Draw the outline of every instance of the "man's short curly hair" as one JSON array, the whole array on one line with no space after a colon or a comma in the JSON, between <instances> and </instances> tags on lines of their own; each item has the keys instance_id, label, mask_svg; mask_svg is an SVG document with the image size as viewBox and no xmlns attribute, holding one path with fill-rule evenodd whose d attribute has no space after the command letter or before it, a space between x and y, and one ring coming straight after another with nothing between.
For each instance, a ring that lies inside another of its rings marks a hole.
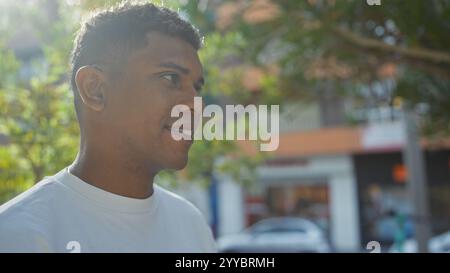
<instances>
[{"instance_id":1,"label":"man's short curly hair","mask_svg":"<svg viewBox=\"0 0 450 273\"><path fill-rule=\"evenodd\" d=\"M114 7L94 14L86 21L82 25L76 36L70 62L71 68L71 85L76 98L78 95L75 79L76 72L79 68L86 65L99 64L113 65L134 50L145 47L148 41L146 34L152 31L156 31L166 35L179 38L189 43L197 50L201 48L202 44L202 39L197 29L190 23L180 17L178 13L167 8L156 6L150 3L142 4L138 4L130 2L124 2Z\"/></svg>"}]
</instances>

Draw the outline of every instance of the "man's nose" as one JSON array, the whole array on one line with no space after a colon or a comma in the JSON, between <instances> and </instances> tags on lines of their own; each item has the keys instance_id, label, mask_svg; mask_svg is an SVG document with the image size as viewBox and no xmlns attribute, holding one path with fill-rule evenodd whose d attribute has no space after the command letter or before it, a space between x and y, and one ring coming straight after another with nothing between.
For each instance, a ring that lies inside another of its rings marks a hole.
<instances>
[{"instance_id":1,"label":"man's nose","mask_svg":"<svg viewBox=\"0 0 450 273\"><path fill-rule=\"evenodd\" d=\"M185 105L189 108L190 112L189 114L193 125L193 129L195 130L199 123L200 119L202 119L202 110L205 106L201 96L200 96L195 88L191 89L185 93L186 95L180 103Z\"/></svg>"},{"instance_id":2,"label":"man's nose","mask_svg":"<svg viewBox=\"0 0 450 273\"><path fill-rule=\"evenodd\" d=\"M195 109L195 107L199 107L204 108L205 104L204 106L203 100L201 100L201 105L195 105L195 98L201 98L201 96L199 95L197 90L193 87L188 90L187 89L187 94L183 101L183 104L187 105L191 111L192 112L196 111L200 111L200 109Z\"/></svg>"}]
</instances>

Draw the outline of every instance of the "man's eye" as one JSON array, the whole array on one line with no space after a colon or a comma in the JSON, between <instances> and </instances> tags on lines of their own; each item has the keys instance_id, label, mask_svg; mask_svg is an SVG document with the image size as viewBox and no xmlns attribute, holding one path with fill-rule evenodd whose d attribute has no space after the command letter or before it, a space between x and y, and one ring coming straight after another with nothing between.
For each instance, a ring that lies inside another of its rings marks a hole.
<instances>
[{"instance_id":1,"label":"man's eye","mask_svg":"<svg viewBox=\"0 0 450 273\"><path fill-rule=\"evenodd\" d=\"M197 93L202 93L203 85L196 84L195 86L194 84L194 87Z\"/></svg>"},{"instance_id":2,"label":"man's eye","mask_svg":"<svg viewBox=\"0 0 450 273\"><path fill-rule=\"evenodd\" d=\"M174 73L164 73L166 74L162 74L161 77L166 80L169 81L170 84L174 86L179 86L180 82L180 76L178 74Z\"/></svg>"}]
</instances>

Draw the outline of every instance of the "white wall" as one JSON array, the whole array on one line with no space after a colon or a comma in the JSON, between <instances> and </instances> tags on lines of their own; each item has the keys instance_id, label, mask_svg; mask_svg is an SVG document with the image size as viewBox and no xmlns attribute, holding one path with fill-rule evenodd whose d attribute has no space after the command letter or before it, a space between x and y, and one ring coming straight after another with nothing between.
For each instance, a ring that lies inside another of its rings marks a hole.
<instances>
[{"instance_id":1,"label":"white wall","mask_svg":"<svg viewBox=\"0 0 450 273\"><path fill-rule=\"evenodd\" d=\"M343 174L330 176L329 186L330 184L330 199L331 221L331 235L334 245L341 251L358 251L360 247L360 233L358 205L356 185L356 182L353 175Z\"/></svg>"},{"instance_id":2,"label":"white wall","mask_svg":"<svg viewBox=\"0 0 450 273\"><path fill-rule=\"evenodd\" d=\"M245 203L243 191L240 185L236 183L228 177L224 176L220 176L218 179L219 183L218 186L218 193L219 205L218 203L219 218L218 237L220 237L229 234L237 233L241 231L245 228Z\"/></svg>"}]
</instances>

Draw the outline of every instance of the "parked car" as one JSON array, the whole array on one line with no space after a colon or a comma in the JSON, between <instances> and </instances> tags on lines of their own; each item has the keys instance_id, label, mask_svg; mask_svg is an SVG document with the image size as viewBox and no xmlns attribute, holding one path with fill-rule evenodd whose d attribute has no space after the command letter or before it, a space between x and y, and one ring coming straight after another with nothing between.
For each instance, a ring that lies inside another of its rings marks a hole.
<instances>
[{"instance_id":1,"label":"parked car","mask_svg":"<svg viewBox=\"0 0 450 273\"><path fill-rule=\"evenodd\" d=\"M223 237L218 240L219 252L237 253L250 252L313 252L317 253L326 252L330 252L331 247L323 230L313 222L307 219L290 217L283 217L279 218L271 218L263 220L257 223L240 233Z\"/></svg>"}]
</instances>

